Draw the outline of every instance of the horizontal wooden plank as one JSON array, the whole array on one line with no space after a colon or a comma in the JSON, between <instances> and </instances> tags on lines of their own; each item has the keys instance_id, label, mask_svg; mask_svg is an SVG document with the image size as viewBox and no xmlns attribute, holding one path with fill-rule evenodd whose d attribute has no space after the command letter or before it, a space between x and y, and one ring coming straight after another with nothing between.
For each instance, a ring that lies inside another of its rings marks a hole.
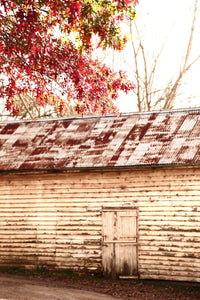
<instances>
[{"instance_id":1,"label":"horizontal wooden plank","mask_svg":"<svg viewBox=\"0 0 200 300\"><path fill-rule=\"evenodd\" d=\"M150 268L157 269L165 269L169 270L169 266L170 264L170 269L179 270L183 269L182 270L187 268L188 270L193 271L193 269L198 272L200 272L200 262L188 262L184 260L183 260L180 262L174 261L170 261L170 263L166 261L158 260L144 260L140 259L138 266L139 268L144 269L152 269Z\"/></svg>"},{"instance_id":2,"label":"horizontal wooden plank","mask_svg":"<svg viewBox=\"0 0 200 300\"><path fill-rule=\"evenodd\" d=\"M159 249L167 247L170 247L170 249L174 249L177 248L181 250L182 249L188 250L186 249L191 248L197 249L195 248L200 248L200 241L188 241L190 242L182 241L177 241L173 242L169 240L164 241L160 240L148 241L143 241L139 240L139 244L144 250L146 246L153 247L159 247Z\"/></svg>"},{"instance_id":3,"label":"horizontal wooden plank","mask_svg":"<svg viewBox=\"0 0 200 300\"><path fill-rule=\"evenodd\" d=\"M182 238L186 237L187 238L200 237L200 233L197 231L193 231L189 232L187 231L183 231L182 228L180 228L178 233L175 229L174 231L166 230L167 231L161 230L163 231L159 230L155 231L151 230L151 232L144 231L140 230L140 238L144 239L150 237L148 238L156 237L154 238L160 237L164 239L165 239L165 236L169 240L177 237L178 238Z\"/></svg>"},{"instance_id":4,"label":"horizontal wooden plank","mask_svg":"<svg viewBox=\"0 0 200 300\"><path fill-rule=\"evenodd\" d=\"M200 264L199 259L178 258L174 257L173 258L174 260L168 258L168 259L161 257L158 258L160 259L151 258L151 259L148 257L144 259L143 257L140 257L140 261L138 263L139 267L151 268L151 266L160 266L161 269L163 265L169 269L169 266L183 266L193 268L200 268Z\"/></svg>"},{"instance_id":5,"label":"horizontal wooden plank","mask_svg":"<svg viewBox=\"0 0 200 300\"><path fill-rule=\"evenodd\" d=\"M169 232L167 231L182 232L180 233L186 232L190 232L191 235L194 231L195 233L200 231L200 228L194 225L189 227L187 224L183 224L181 227L178 223L178 225L172 225L174 226L169 225L155 226L151 226L151 228L147 225L140 225L139 227L139 231L147 231L151 229L152 231L158 231L162 232L164 231Z\"/></svg>"},{"instance_id":6,"label":"horizontal wooden plank","mask_svg":"<svg viewBox=\"0 0 200 300\"><path fill-rule=\"evenodd\" d=\"M200 243L200 233L199 236L193 236L191 233L190 236L172 236L168 235L164 236L163 235L157 236L147 236L149 235L144 236L140 236L139 241L141 245L146 244L148 244L152 242L157 243L167 242L170 243Z\"/></svg>"},{"instance_id":7,"label":"horizontal wooden plank","mask_svg":"<svg viewBox=\"0 0 200 300\"><path fill-rule=\"evenodd\" d=\"M200 222L199 213L193 213L193 215L184 214L181 216L178 214L172 215L174 214L162 215L155 215L155 214L150 217L148 216L141 216L140 214L140 220L144 221L145 222L149 222L153 223L165 221L171 221L173 222L175 220L181 223L182 222L192 222L196 223Z\"/></svg>"},{"instance_id":8,"label":"horizontal wooden plank","mask_svg":"<svg viewBox=\"0 0 200 300\"><path fill-rule=\"evenodd\" d=\"M192 196L186 195L182 197L178 196L172 196L166 195L154 196L130 195L122 196L118 195L114 196L113 194L109 196L99 194L97 197L94 194L84 195L77 197L71 195L67 195L60 197L54 197L51 195L48 197L43 197L40 201L42 200L43 202L53 206L53 201L56 203L54 207L59 207L66 206L66 202L70 206L77 205L81 203L87 205L93 206L97 205L102 206L103 203L106 203L103 205L109 205L109 203L115 203L116 207L124 205L125 203L129 203L130 205L135 206L136 205L140 207L147 206L159 206L160 208L168 206L175 207L179 206L182 207L198 207L199 201L199 196ZM34 208L39 201L38 197L34 196L19 197L18 195L11 197L5 197L1 196L0 203L2 203L4 207L9 200L9 205L18 205L16 204L33 205Z\"/></svg>"},{"instance_id":9,"label":"horizontal wooden plank","mask_svg":"<svg viewBox=\"0 0 200 300\"><path fill-rule=\"evenodd\" d=\"M74 215L83 215L81 210L75 206L76 209L67 206L67 202L59 202L54 205L50 205L50 203L46 202L40 203L36 203L32 201L30 202L25 201L24 203L17 201L10 201L6 203L4 202L0 202L0 211L3 212L11 211L14 212L22 211L27 212L34 212L34 213L46 211L47 212L51 211L63 212L65 216ZM142 205L138 208L140 217L145 216L149 216L150 219L152 215L157 215L161 216L166 215L173 215L174 217L178 216L194 216L198 215L200 211L200 207L196 205L192 205L186 206L179 206L179 202L177 206L170 206L168 205L162 206L160 202L160 206L153 206L153 213L152 208L149 204L151 202L147 201L146 206ZM93 206L93 210L92 214L100 217L102 208L101 203L96 203L96 207ZM119 207L117 206L125 204L123 201L116 203L113 198L113 202L109 201L106 201L106 204L111 205L114 207ZM91 211L85 211L83 216L91 215ZM83 208L88 208L88 204L82 207L80 202L80 208L85 207ZM131 205L128 201L126 205ZM139 206L136 202L134 206Z\"/></svg>"},{"instance_id":10,"label":"horizontal wooden plank","mask_svg":"<svg viewBox=\"0 0 200 300\"><path fill-rule=\"evenodd\" d=\"M164 273L169 273L169 265L164 265L160 264L160 265L155 264L150 265L148 264L144 264L140 263L138 267L142 273L149 272L147 273L151 272L153 274L157 271ZM195 265L196 266L180 265L174 265L170 264L170 272L173 276L173 272L182 272L182 274L189 275L187 274L199 273L200 271L200 267Z\"/></svg>"},{"instance_id":11,"label":"horizontal wooden plank","mask_svg":"<svg viewBox=\"0 0 200 300\"><path fill-rule=\"evenodd\" d=\"M162 197L171 197L175 199L178 197L186 197L186 199L189 197L198 197L200 194L200 190L197 189L191 190L189 188L186 190L173 190L175 191L169 190L144 190L139 189L138 191L132 190L133 191L128 191L111 189L106 191L105 189L100 190L100 189L94 191L86 190L73 191L59 190L61 191L56 190L55 192L47 191L45 193L41 193L36 191L24 193L20 190L20 191L13 190L12 192L8 191L0 194L0 200L5 199L20 199L23 195L27 199L32 198L38 200L42 198L54 199L66 197L67 198L88 198L101 197L105 198L110 197L126 197L130 196L133 198L137 196L141 198L144 196L146 200L146 198L151 196L153 197L157 197L162 195Z\"/></svg>"},{"instance_id":12,"label":"horizontal wooden plank","mask_svg":"<svg viewBox=\"0 0 200 300\"><path fill-rule=\"evenodd\" d=\"M189 264L193 263L195 264L199 264L200 262L199 258L183 256L165 256L157 254L157 256L154 255L150 256L148 255L150 254L141 253L140 251L139 255L140 259L139 263L143 260L148 261L146 260L155 262L156 261L161 264L166 262L167 263L171 263L175 262L183 264L184 262Z\"/></svg>"},{"instance_id":13,"label":"horizontal wooden plank","mask_svg":"<svg viewBox=\"0 0 200 300\"><path fill-rule=\"evenodd\" d=\"M193 256L193 252L198 252L199 246L199 244L195 244L175 245L140 245L139 243L139 251L143 252L149 250L149 251L167 252L171 254L172 253L178 253L176 252L182 253L186 253L190 254L190 252ZM199 254L200 256L200 253Z\"/></svg>"},{"instance_id":14,"label":"horizontal wooden plank","mask_svg":"<svg viewBox=\"0 0 200 300\"><path fill-rule=\"evenodd\" d=\"M180 184L168 185L164 185L162 181L161 182L149 183L150 185L148 186L147 182L144 182L139 185L138 182L132 182L130 187L129 183L123 185L119 183L112 183L112 185L104 182L97 184L84 184L77 186L72 186L64 184L56 185L52 187L44 185L42 186L38 185L38 186L27 185L25 189L20 183L14 186L7 186L0 189L1 194L6 196L7 195L16 195L16 191L18 195L38 195L38 197L51 194L55 195L59 194L61 195L65 194L69 194L92 193L120 193L147 193L147 194L152 193L159 194L157 193L166 194L180 193L180 194L188 192L193 194L194 192L198 194L198 189L200 181L196 181L196 184L187 181Z\"/></svg>"},{"instance_id":15,"label":"horizontal wooden plank","mask_svg":"<svg viewBox=\"0 0 200 300\"><path fill-rule=\"evenodd\" d=\"M178 277L200 277L198 274L199 273L198 269L196 272L191 270L192 271L182 270L173 270L151 269L150 270L146 269L140 268L140 274L143 275L151 275L149 274L156 276L154 275L160 276L164 275L162 276L171 275L173 277L177 276Z\"/></svg>"},{"instance_id":16,"label":"horizontal wooden plank","mask_svg":"<svg viewBox=\"0 0 200 300\"><path fill-rule=\"evenodd\" d=\"M159 199L152 201L151 200L142 198L142 200L137 197L131 197L124 197L106 198L96 197L87 199L87 203L83 198L78 199L76 198L62 198L62 202L58 203L55 206L57 209L68 206L70 211L72 209L80 208L79 211L82 210L89 211L89 209L93 209L99 212L102 208L102 202L106 206L111 206L116 207L126 205L137 207L141 210L145 209L150 210L151 205L152 210L156 210L161 211L161 209L166 210L166 208L176 211L178 209L182 208L182 210L190 211L195 210L199 208L199 198L186 198L180 199L182 198L168 200L167 201L165 197L162 201L161 196ZM21 201L26 207L27 203L35 208L36 202L31 199L26 199L21 200L13 200L14 199L9 200L10 206L15 205ZM47 202L50 206L51 204L50 199L43 199L43 202ZM56 198L53 200L57 201L61 200ZM14 207L13 206L13 210L9 209L14 212ZM3 201L7 201L6 199Z\"/></svg>"},{"instance_id":17,"label":"horizontal wooden plank","mask_svg":"<svg viewBox=\"0 0 200 300\"><path fill-rule=\"evenodd\" d=\"M163 275L148 274L144 274L140 272L140 278L143 279L161 280L175 281L179 281L188 282L186 281L195 282L200 282L200 276L196 276L196 273L193 277L191 276L187 276L187 274L184 274L184 276L176 275L178 276L172 276L171 274L165 275L161 274Z\"/></svg>"},{"instance_id":18,"label":"horizontal wooden plank","mask_svg":"<svg viewBox=\"0 0 200 300\"><path fill-rule=\"evenodd\" d=\"M153 228L157 226L166 226L171 227L175 226L186 227L199 228L200 226L200 220L197 219L195 220L194 221L189 219L190 220L185 219L187 220L181 219L183 220L170 219L172 220L165 219L167 220L162 219L164 220L151 220L153 221L147 220L140 220L140 225L141 227L147 225L151 226L151 224L153 224L152 226Z\"/></svg>"},{"instance_id":19,"label":"horizontal wooden plank","mask_svg":"<svg viewBox=\"0 0 200 300\"><path fill-rule=\"evenodd\" d=\"M154 248L154 250L151 249L151 251L145 250L147 249L140 248L139 251L139 256L147 256L148 254L149 258L153 258L152 257L159 259L159 257L163 257L163 256L167 258L175 257L182 258L190 258L194 259L198 258L199 260L200 256L200 253L196 251L195 253L193 250L194 249L190 249L193 251L177 251L177 249L174 250L176 251L172 251L172 249L164 250L163 249L158 251L158 249Z\"/></svg>"}]
</instances>

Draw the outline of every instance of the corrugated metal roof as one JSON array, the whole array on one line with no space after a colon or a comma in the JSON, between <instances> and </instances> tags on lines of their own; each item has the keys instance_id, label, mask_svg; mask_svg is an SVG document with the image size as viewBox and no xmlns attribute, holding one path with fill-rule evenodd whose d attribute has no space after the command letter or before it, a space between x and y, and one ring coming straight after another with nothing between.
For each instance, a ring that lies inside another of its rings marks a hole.
<instances>
[{"instance_id":1,"label":"corrugated metal roof","mask_svg":"<svg viewBox=\"0 0 200 300\"><path fill-rule=\"evenodd\" d=\"M177 164L195 164L200 163L200 109L195 110L177 111L130 114L118 116L98 117L33 121L6 123L0 124L0 170L22 170L83 168L144 166L149 165L153 166Z\"/></svg>"}]
</instances>

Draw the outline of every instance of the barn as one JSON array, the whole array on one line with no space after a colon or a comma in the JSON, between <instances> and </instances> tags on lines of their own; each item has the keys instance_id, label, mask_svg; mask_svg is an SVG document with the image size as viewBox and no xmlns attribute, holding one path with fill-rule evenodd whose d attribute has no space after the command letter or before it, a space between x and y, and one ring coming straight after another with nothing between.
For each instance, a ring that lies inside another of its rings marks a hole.
<instances>
[{"instance_id":1,"label":"barn","mask_svg":"<svg viewBox=\"0 0 200 300\"><path fill-rule=\"evenodd\" d=\"M13 122L0 124L0 267L14 266L28 268L34 268L44 266L50 269L80 269L101 272L114 278L132 278L189 281L200 282L200 109L158 112L125 114L117 116L94 116L90 117Z\"/></svg>"}]
</instances>

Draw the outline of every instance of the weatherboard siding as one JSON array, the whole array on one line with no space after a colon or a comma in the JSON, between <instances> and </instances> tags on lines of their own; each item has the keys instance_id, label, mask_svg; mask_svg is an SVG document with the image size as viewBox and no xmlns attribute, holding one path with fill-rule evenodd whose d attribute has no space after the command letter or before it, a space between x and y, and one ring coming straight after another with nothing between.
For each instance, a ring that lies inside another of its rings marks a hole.
<instances>
[{"instance_id":1,"label":"weatherboard siding","mask_svg":"<svg viewBox=\"0 0 200 300\"><path fill-rule=\"evenodd\" d=\"M92 270L102 270L102 207L115 207L128 206L135 207L138 212L138 271L140 278L164 279L175 280L200 281L200 167L169 167L167 168L147 168L139 169L100 171L85 171L53 173L48 172L18 173L1 174L0 187L0 266L25 266L29 268L45 265L44 266L55 268L84 268Z\"/></svg>"}]
</instances>

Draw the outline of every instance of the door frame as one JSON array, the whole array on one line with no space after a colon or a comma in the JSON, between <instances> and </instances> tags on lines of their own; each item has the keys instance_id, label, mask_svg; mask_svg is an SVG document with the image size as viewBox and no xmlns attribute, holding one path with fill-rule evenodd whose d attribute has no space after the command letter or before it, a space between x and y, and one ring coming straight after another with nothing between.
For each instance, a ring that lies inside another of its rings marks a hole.
<instances>
[{"instance_id":1,"label":"door frame","mask_svg":"<svg viewBox=\"0 0 200 300\"><path fill-rule=\"evenodd\" d=\"M103 235L103 225L104 227L103 220L103 213L106 212L114 212L112 213L119 212L134 211L136 220L136 235L134 236L135 240L136 241L130 242L132 241L128 241L129 244L132 244L136 246L136 255L137 271L137 275L131 276L120 276L117 278L122 279L138 279L138 236L139 238L138 231L138 208L133 206L103 206L102 209L102 266L104 270L103 259L103 251L104 251L103 247L107 247L108 243L113 245L113 249L115 249L115 245L119 242L112 241L114 242L110 241L109 240L107 244ZM113 279L116 279L117 275L116 272L115 263L115 259L113 259L112 262L112 269L111 274L110 274ZM124 241L120 242L119 243L124 243L122 242ZM125 244L127 243L125 242L124 242Z\"/></svg>"}]
</instances>

